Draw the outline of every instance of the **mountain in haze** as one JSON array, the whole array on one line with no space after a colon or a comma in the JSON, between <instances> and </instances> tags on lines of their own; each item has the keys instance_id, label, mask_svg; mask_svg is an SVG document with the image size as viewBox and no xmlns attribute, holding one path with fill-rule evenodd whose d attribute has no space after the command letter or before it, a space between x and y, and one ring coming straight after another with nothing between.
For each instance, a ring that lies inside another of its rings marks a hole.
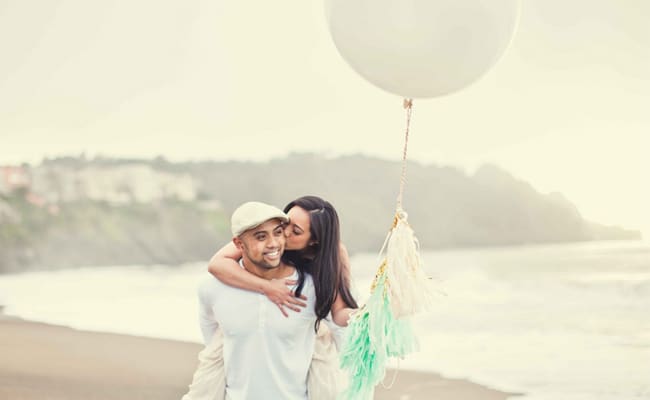
<instances>
[{"instance_id":1,"label":"mountain in haze","mask_svg":"<svg viewBox=\"0 0 650 400\"><path fill-rule=\"evenodd\" d=\"M401 171L400 163L358 155L330 158L314 154L293 154L285 158L263 162L213 161L173 163L161 157L151 160L69 157L47 160L36 166L4 167L0 189L0 271L16 271L31 268L57 268L88 265L171 264L208 259L217 248L230 239L228 216L238 204L250 200L259 200L282 206L297 197L307 194L318 195L332 202L339 212L343 238L350 251L378 251L392 222ZM470 176L455 168L410 162L403 204L423 249L469 246L487 246L595 240L640 238L640 232L605 226L584 220L575 206L559 193L543 194L496 166L484 165Z\"/></svg>"}]
</instances>

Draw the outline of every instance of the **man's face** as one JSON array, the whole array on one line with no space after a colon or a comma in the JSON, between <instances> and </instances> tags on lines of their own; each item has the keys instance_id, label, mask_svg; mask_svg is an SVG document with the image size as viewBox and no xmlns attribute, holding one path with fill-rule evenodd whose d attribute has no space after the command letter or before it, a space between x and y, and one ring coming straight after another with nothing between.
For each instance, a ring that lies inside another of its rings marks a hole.
<instances>
[{"instance_id":1,"label":"man's face","mask_svg":"<svg viewBox=\"0 0 650 400\"><path fill-rule=\"evenodd\" d=\"M277 219L273 219L245 232L237 238L234 239L235 244L242 250L244 257L248 258L253 264L262 269L272 269L279 266L284 249L285 239L282 220Z\"/></svg>"}]
</instances>

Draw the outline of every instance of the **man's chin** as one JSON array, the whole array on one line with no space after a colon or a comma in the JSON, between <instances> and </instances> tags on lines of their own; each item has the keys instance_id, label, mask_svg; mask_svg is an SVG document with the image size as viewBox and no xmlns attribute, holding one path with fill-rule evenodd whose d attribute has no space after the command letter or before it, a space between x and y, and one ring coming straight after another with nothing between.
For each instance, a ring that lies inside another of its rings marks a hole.
<instances>
[{"instance_id":1,"label":"man's chin","mask_svg":"<svg viewBox=\"0 0 650 400\"><path fill-rule=\"evenodd\" d=\"M281 262L281 260L275 260L271 262L267 261L269 260L264 260L263 262L259 264L262 267L266 269L272 269L277 268L280 266Z\"/></svg>"}]
</instances>

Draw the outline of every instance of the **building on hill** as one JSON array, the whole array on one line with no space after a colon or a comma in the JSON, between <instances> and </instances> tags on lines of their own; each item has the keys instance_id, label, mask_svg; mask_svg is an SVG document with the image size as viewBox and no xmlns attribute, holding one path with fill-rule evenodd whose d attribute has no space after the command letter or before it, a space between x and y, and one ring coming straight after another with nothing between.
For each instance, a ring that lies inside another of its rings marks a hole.
<instances>
[{"instance_id":1,"label":"building on hill","mask_svg":"<svg viewBox=\"0 0 650 400\"><path fill-rule=\"evenodd\" d=\"M31 185L31 181L29 173L25 168L18 166L0 166L0 194L10 194L20 189L29 189Z\"/></svg>"}]
</instances>

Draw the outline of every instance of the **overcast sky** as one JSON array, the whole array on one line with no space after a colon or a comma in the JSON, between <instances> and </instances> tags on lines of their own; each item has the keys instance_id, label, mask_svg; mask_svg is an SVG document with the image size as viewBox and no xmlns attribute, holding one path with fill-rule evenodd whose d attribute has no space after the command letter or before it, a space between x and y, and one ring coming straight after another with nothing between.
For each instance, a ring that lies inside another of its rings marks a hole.
<instances>
[{"instance_id":1,"label":"overcast sky","mask_svg":"<svg viewBox=\"0 0 650 400\"><path fill-rule=\"evenodd\" d=\"M172 160L203 159L266 159L297 151L316 151L334 155L359 152L391 159L400 159L404 118L401 99L375 88L354 73L339 56L328 34L321 0L293 0L282 2L240 0L38 1L0 0L0 163L37 162L46 156L74 154L152 157L161 154ZM415 102L409 157L422 162L457 166L471 173L480 163L494 162L543 192L560 191L573 201L587 219L641 229L650 237L650 190L648 186L650 134L650 2L643 0L524 0L519 28L510 50L481 81L451 96Z\"/></svg>"}]
</instances>

